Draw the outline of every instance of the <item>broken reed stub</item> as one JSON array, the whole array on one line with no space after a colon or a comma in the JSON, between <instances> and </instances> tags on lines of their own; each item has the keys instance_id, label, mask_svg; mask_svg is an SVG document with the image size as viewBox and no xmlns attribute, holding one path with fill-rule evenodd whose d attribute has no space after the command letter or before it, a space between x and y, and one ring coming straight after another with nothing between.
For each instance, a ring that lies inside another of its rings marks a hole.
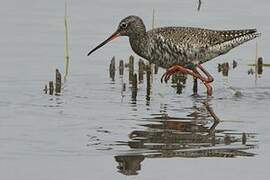
<instances>
[{"instance_id":1,"label":"broken reed stub","mask_svg":"<svg viewBox=\"0 0 270 180\"><path fill-rule=\"evenodd\" d=\"M146 74L147 86L150 86L151 76L151 65L149 64L147 65L146 66Z\"/></svg>"},{"instance_id":2,"label":"broken reed stub","mask_svg":"<svg viewBox=\"0 0 270 180\"><path fill-rule=\"evenodd\" d=\"M202 0L199 0L198 4L197 11L200 11L202 2L200 1Z\"/></svg>"},{"instance_id":3,"label":"broken reed stub","mask_svg":"<svg viewBox=\"0 0 270 180\"><path fill-rule=\"evenodd\" d=\"M134 67L134 57L131 55L129 58L129 65L128 63L129 69L129 82L131 83L133 79Z\"/></svg>"},{"instance_id":4,"label":"broken reed stub","mask_svg":"<svg viewBox=\"0 0 270 180\"><path fill-rule=\"evenodd\" d=\"M126 83L123 83L122 86L122 90L123 92L126 91Z\"/></svg>"},{"instance_id":5,"label":"broken reed stub","mask_svg":"<svg viewBox=\"0 0 270 180\"><path fill-rule=\"evenodd\" d=\"M137 80L137 76L136 72L133 76L132 85L132 89L133 91L137 91L138 87L137 89L137 83L138 85Z\"/></svg>"},{"instance_id":6,"label":"broken reed stub","mask_svg":"<svg viewBox=\"0 0 270 180\"><path fill-rule=\"evenodd\" d=\"M54 86L53 81L49 81L49 95L53 95L54 90Z\"/></svg>"},{"instance_id":7,"label":"broken reed stub","mask_svg":"<svg viewBox=\"0 0 270 180\"><path fill-rule=\"evenodd\" d=\"M181 73L177 72L179 73L176 73L172 75L172 79L171 80L173 84L182 83L182 84L186 84L186 82L187 76L185 74Z\"/></svg>"},{"instance_id":8,"label":"broken reed stub","mask_svg":"<svg viewBox=\"0 0 270 180\"><path fill-rule=\"evenodd\" d=\"M238 61L233 60L233 69L235 69L236 68L238 63L236 62Z\"/></svg>"},{"instance_id":9,"label":"broken reed stub","mask_svg":"<svg viewBox=\"0 0 270 180\"><path fill-rule=\"evenodd\" d=\"M146 105L148 106L150 105L150 101L151 85L151 65L149 64L145 66L146 72L146 82L147 80L146 87Z\"/></svg>"},{"instance_id":10,"label":"broken reed stub","mask_svg":"<svg viewBox=\"0 0 270 180\"><path fill-rule=\"evenodd\" d=\"M132 83L132 100L135 101L136 101L138 87L137 86L137 75L136 72L133 76Z\"/></svg>"},{"instance_id":11,"label":"broken reed stub","mask_svg":"<svg viewBox=\"0 0 270 180\"><path fill-rule=\"evenodd\" d=\"M119 75L123 75L124 73L124 61L122 60L120 60L119 65Z\"/></svg>"},{"instance_id":12,"label":"broken reed stub","mask_svg":"<svg viewBox=\"0 0 270 180\"><path fill-rule=\"evenodd\" d=\"M248 75L251 75L249 74L253 75L254 73L253 67L252 69L251 67L248 71Z\"/></svg>"},{"instance_id":13,"label":"broken reed stub","mask_svg":"<svg viewBox=\"0 0 270 180\"><path fill-rule=\"evenodd\" d=\"M48 92L48 88L46 83L45 86L43 90L46 95Z\"/></svg>"},{"instance_id":14,"label":"broken reed stub","mask_svg":"<svg viewBox=\"0 0 270 180\"><path fill-rule=\"evenodd\" d=\"M247 137L246 138L246 133L242 133L242 144L245 145L246 145Z\"/></svg>"},{"instance_id":15,"label":"broken reed stub","mask_svg":"<svg viewBox=\"0 0 270 180\"><path fill-rule=\"evenodd\" d=\"M222 68L222 72L223 76L228 76L229 68L229 63L227 62L225 63L223 63Z\"/></svg>"},{"instance_id":16,"label":"broken reed stub","mask_svg":"<svg viewBox=\"0 0 270 180\"><path fill-rule=\"evenodd\" d=\"M257 61L257 71L259 75L261 75L263 71L263 58L261 57L259 57Z\"/></svg>"},{"instance_id":17,"label":"broken reed stub","mask_svg":"<svg viewBox=\"0 0 270 180\"><path fill-rule=\"evenodd\" d=\"M56 69L55 84L55 93L56 95L60 93L61 93L61 74L58 69Z\"/></svg>"},{"instance_id":18,"label":"broken reed stub","mask_svg":"<svg viewBox=\"0 0 270 180\"><path fill-rule=\"evenodd\" d=\"M147 96L145 97L149 98L147 100L148 102L150 100L150 96L151 84L151 65L149 64L147 65L146 66L146 82L147 80L146 86Z\"/></svg>"},{"instance_id":19,"label":"broken reed stub","mask_svg":"<svg viewBox=\"0 0 270 180\"><path fill-rule=\"evenodd\" d=\"M222 70L222 65L218 63L218 72L221 72Z\"/></svg>"},{"instance_id":20,"label":"broken reed stub","mask_svg":"<svg viewBox=\"0 0 270 180\"><path fill-rule=\"evenodd\" d=\"M154 67L154 74L158 74L158 68L159 68L157 64L155 64Z\"/></svg>"},{"instance_id":21,"label":"broken reed stub","mask_svg":"<svg viewBox=\"0 0 270 180\"><path fill-rule=\"evenodd\" d=\"M134 71L134 56L131 55L129 58L129 69L130 71Z\"/></svg>"},{"instance_id":22,"label":"broken reed stub","mask_svg":"<svg viewBox=\"0 0 270 180\"><path fill-rule=\"evenodd\" d=\"M176 93L178 94L182 94L184 86L182 83L178 82L176 85Z\"/></svg>"},{"instance_id":23,"label":"broken reed stub","mask_svg":"<svg viewBox=\"0 0 270 180\"><path fill-rule=\"evenodd\" d=\"M110 64L109 69L109 73L110 77L112 80L113 82L115 79L115 58L113 55L113 57Z\"/></svg>"},{"instance_id":24,"label":"broken reed stub","mask_svg":"<svg viewBox=\"0 0 270 180\"><path fill-rule=\"evenodd\" d=\"M221 72L223 76L228 76L229 68L229 64L227 61L226 63L218 64L218 72Z\"/></svg>"},{"instance_id":25,"label":"broken reed stub","mask_svg":"<svg viewBox=\"0 0 270 180\"><path fill-rule=\"evenodd\" d=\"M224 138L224 144L227 145L231 144L232 140L231 142L231 137L230 136L226 134Z\"/></svg>"},{"instance_id":26,"label":"broken reed stub","mask_svg":"<svg viewBox=\"0 0 270 180\"><path fill-rule=\"evenodd\" d=\"M198 94L198 82L197 78L194 78L193 83L193 94L196 95Z\"/></svg>"},{"instance_id":27,"label":"broken reed stub","mask_svg":"<svg viewBox=\"0 0 270 180\"><path fill-rule=\"evenodd\" d=\"M145 65L142 59L139 59L138 66L139 67L138 70L138 74L139 78L138 76L139 82L140 84L143 80L143 78L145 67Z\"/></svg>"}]
</instances>

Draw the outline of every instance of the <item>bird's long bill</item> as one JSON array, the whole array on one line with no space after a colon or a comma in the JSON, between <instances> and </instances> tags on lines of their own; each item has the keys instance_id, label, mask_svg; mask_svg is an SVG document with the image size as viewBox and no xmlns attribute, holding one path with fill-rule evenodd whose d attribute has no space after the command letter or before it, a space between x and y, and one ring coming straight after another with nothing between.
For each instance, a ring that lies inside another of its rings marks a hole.
<instances>
[{"instance_id":1,"label":"bird's long bill","mask_svg":"<svg viewBox=\"0 0 270 180\"><path fill-rule=\"evenodd\" d=\"M120 32L117 31L114 33L108 38L103 42L89 52L87 55L88 56L98 49L103 46L107 43L120 36L121 35Z\"/></svg>"}]
</instances>

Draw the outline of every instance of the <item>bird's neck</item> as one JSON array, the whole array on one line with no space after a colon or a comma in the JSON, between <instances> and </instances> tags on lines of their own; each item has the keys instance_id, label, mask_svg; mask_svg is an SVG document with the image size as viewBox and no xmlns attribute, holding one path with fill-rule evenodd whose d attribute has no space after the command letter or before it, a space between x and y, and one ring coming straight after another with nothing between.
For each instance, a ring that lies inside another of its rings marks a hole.
<instances>
[{"instance_id":1,"label":"bird's neck","mask_svg":"<svg viewBox=\"0 0 270 180\"><path fill-rule=\"evenodd\" d=\"M146 59L150 59L147 57L149 57L148 52L148 40L149 38L146 32L144 33L136 34L129 36L129 40L132 50L140 56Z\"/></svg>"}]
</instances>

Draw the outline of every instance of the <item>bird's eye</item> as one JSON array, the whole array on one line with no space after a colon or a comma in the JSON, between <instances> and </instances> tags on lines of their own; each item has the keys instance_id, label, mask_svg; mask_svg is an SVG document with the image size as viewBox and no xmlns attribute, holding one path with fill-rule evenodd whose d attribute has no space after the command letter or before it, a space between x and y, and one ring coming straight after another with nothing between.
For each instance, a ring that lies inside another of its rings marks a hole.
<instances>
[{"instance_id":1,"label":"bird's eye","mask_svg":"<svg viewBox=\"0 0 270 180\"><path fill-rule=\"evenodd\" d=\"M121 28L125 29L126 27L127 29L127 23L124 23L124 22L120 24Z\"/></svg>"}]
</instances>

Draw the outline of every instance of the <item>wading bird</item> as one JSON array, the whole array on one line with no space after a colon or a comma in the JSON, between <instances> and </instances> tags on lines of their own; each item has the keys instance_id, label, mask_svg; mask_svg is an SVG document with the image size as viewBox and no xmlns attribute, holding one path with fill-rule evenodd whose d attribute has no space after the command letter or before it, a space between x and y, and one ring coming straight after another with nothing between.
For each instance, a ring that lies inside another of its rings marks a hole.
<instances>
[{"instance_id":1,"label":"wading bird","mask_svg":"<svg viewBox=\"0 0 270 180\"><path fill-rule=\"evenodd\" d=\"M260 35L256 29L232 30L214 30L191 27L163 27L157 28L147 31L142 19L140 17L131 15L125 18L121 21L116 31L111 36L88 53L88 56L102 46L120 36L128 36L131 47L135 53L160 67L168 69L163 75L161 79L167 81L173 73L179 72L192 75L195 79L199 79L203 82L207 89L207 93L210 97L212 94L212 88L210 84L213 80L213 77L200 65L216 57L226 53L235 47L243 43L253 39Z\"/></svg>"}]
</instances>

